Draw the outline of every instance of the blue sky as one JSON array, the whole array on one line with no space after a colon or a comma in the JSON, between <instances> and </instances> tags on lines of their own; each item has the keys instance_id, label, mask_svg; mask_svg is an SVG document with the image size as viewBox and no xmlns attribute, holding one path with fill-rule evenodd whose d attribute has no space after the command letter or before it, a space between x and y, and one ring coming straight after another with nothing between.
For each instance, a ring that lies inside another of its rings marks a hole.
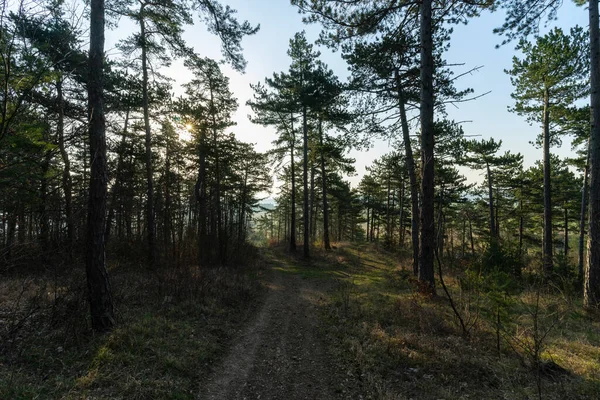
<instances>
[{"instance_id":1,"label":"blue sky","mask_svg":"<svg viewBox=\"0 0 600 400\"><path fill-rule=\"evenodd\" d=\"M465 63L456 69L456 74L481 65L482 69L457 81L458 88L472 87L477 94L492 92L476 101L459 104L457 108L449 106L449 117L457 121L472 121L463 125L466 134L503 140L503 149L523 153L527 167L541 158L541 150L528 143L534 140L540 129L536 126L530 126L522 117L508 112L507 107L513 104L510 94L512 89L509 77L503 71L510 68L515 51L512 43L496 49L495 45L500 43L500 38L492 33L493 28L500 26L503 20L503 13L486 13L465 26L461 25L455 28L446 58L449 63ZM239 101L240 107L234 119L238 124L233 130L240 140L255 143L258 150L263 151L269 148L276 133L271 129L251 124L247 116L252 112L245 104L252 94L249 84L259 82L276 71L288 70L289 61L286 53L290 38L298 31L305 30L309 40L316 40L320 30L319 25L303 25L301 16L288 0L221 0L237 10L240 19L248 19L252 24L260 23L262 29L255 35L244 39L243 46L248 65L245 74L237 73L227 66L222 67L231 80L231 88ZM199 55L221 59L219 40L198 23L186 30L184 37ZM351 152L356 159L357 176L350 178L351 182L357 183L371 161L390 151L388 141L376 141L368 152ZM587 26L587 11L566 1L558 14L558 20L550 25L567 29L577 24ZM162 71L176 80L175 92L180 93L179 85L190 80L192 76L183 66L181 60ZM340 55L321 48L322 58L342 79L347 76L346 67ZM107 48L111 47L119 37L124 37L132 26L121 20L119 29L107 34ZM552 150L562 157L570 155L570 140L565 140L562 148ZM469 180L478 180L478 172L464 171Z\"/></svg>"}]
</instances>

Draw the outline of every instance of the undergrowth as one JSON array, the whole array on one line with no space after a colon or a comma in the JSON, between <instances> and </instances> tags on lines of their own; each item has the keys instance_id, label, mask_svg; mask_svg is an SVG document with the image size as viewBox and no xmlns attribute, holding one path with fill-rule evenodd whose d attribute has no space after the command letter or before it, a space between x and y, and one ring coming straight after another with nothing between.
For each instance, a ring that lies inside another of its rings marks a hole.
<instances>
[{"instance_id":1,"label":"undergrowth","mask_svg":"<svg viewBox=\"0 0 600 400\"><path fill-rule=\"evenodd\" d=\"M565 296L563 291L550 289L541 293L538 286L506 287L506 294L496 298L482 288L494 283L473 287L475 278L471 276L468 288L463 271L445 271L445 281L461 315L469 322L470 335L465 337L456 317L441 290L437 297L425 298L417 293L415 281L409 268L410 260L400 263L397 256L369 244L340 246L325 257L335 266L338 283L331 291L328 307L323 316L325 334L333 355L354 379L360 381L371 397L381 399L527 399L538 398L551 399L595 399L600 391L600 324L584 315L577 299ZM502 307L499 326L497 310ZM504 304L502 299L511 298Z\"/></svg>"},{"instance_id":2,"label":"undergrowth","mask_svg":"<svg viewBox=\"0 0 600 400\"><path fill-rule=\"evenodd\" d=\"M109 334L95 335L90 331L85 293L85 277L81 271L65 271L58 276L54 273L4 278L0 288L0 399L192 399L196 397L201 380L225 350L233 332L245 320L253 302L260 293L259 277L263 272L256 259L251 266L240 268L171 267L152 272L129 265L112 265L110 271L118 320L116 329Z\"/></svg>"}]
</instances>

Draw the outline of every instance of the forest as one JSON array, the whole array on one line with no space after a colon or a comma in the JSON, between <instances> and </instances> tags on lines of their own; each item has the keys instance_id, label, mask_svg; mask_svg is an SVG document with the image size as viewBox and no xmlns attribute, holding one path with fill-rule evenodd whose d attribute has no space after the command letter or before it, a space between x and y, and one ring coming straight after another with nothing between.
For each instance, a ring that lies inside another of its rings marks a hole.
<instances>
[{"instance_id":1,"label":"forest","mask_svg":"<svg viewBox=\"0 0 600 400\"><path fill-rule=\"evenodd\" d=\"M307 26L289 38L287 51L263 62L263 78L250 85L247 99L233 81L248 68L246 41L261 34L261 27L286 24L275 16L248 21L226 0L1 0L0 15L0 399L556 399L594 399L600 392L600 29L598 1L574 0L572 10L586 17L587 25L560 26L566 5L561 0L259 0L256 8L284 2ZM510 147L497 135L466 133L466 122L452 119L452 108L496 95L469 87L469 77L481 68L448 61L454 30L490 13L503 15L503 23L492 27L497 47L514 49L510 67L503 71L512 84L508 111L537 129L528 149ZM185 40L198 29L217 38L221 57L215 58ZM356 161L379 141L387 150L362 171ZM341 78L322 53L336 53L348 72ZM241 109L249 109L250 134L236 122ZM275 138L265 150L257 144L266 130ZM276 58L284 61L285 69L268 70ZM167 72L173 64L186 71L176 76ZM569 157L555 150L568 145ZM318 29L316 41L306 30Z\"/></svg>"}]
</instances>

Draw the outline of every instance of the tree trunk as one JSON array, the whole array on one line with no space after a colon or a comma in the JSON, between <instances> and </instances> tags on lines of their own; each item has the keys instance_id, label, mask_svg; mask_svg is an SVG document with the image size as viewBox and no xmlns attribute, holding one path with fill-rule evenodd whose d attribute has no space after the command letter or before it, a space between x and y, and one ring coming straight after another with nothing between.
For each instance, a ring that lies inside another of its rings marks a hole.
<instances>
[{"instance_id":1,"label":"tree trunk","mask_svg":"<svg viewBox=\"0 0 600 400\"><path fill-rule=\"evenodd\" d=\"M67 248L68 256L71 261L73 256L74 228L72 200L72 181L70 171L70 162L64 139L64 102L62 86L62 78L58 78L56 84L57 89L58 113L57 130L59 147L64 166L62 177L62 182L65 199L65 211L67 230Z\"/></svg>"},{"instance_id":2,"label":"tree trunk","mask_svg":"<svg viewBox=\"0 0 600 400\"><path fill-rule=\"evenodd\" d=\"M523 202L522 197L519 201L520 214L519 217L519 255L520 259L522 257L523 247L523 239L524 225L523 206Z\"/></svg>"},{"instance_id":3,"label":"tree trunk","mask_svg":"<svg viewBox=\"0 0 600 400\"><path fill-rule=\"evenodd\" d=\"M217 123L215 114L217 110L214 103L214 95L211 83L210 94L211 114L212 118L213 144L213 148L215 155L215 187L214 206L216 211L217 223L217 232L216 230L218 246L218 260L220 264L224 264L226 260L226 240L223 230L221 198L221 187L220 164L220 158L217 133Z\"/></svg>"},{"instance_id":4,"label":"tree trunk","mask_svg":"<svg viewBox=\"0 0 600 400\"><path fill-rule=\"evenodd\" d=\"M343 215L341 203L338 203L338 230L337 241L341 243L343 236L343 224L344 220L343 219Z\"/></svg>"},{"instance_id":5,"label":"tree trunk","mask_svg":"<svg viewBox=\"0 0 600 400\"><path fill-rule=\"evenodd\" d=\"M244 172L244 181L240 201L241 205L240 210L240 214L238 230L238 242L240 246L242 245L245 240L245 224L246 216L247 188L248 172L247 168ZM273 236L272 231L273 228L271 224L271 237Z\"/></svg>"},{"instance_id":6,"label":"tree trunk","mask_svg":"<svg viewBox=\"0 0 600 400\"><path fill-rule=\"evenodd\" d=\"M316 234L316 219L315 194L316 190L315 185L315 177L316 169L313 163L311 161L310 174L310 217L309 215L310 225L309 229L310 233L310 240L314 241Z\"/></svg>"},{"instance_id":7,"label":"tree trunk","mask_svg":"<svg viewBox=\"0 0 600 400\"><path fill-rule=\"evenodd\" d=\"M598 1L589 1L589 17L591 57L591 96L592 124L590 139L590 199L587 263L585 270L584 289L584 307L596 309L600 306L600 36L598 16Z\"/></svg>"},{"instance_id":8,"label":"tree trunk","mask_svg":"<svg viewBox=\"0 0 600 400\"><path fill-rule=\"evenodd\" d=\"M488 191L489 213L489 221L490 239L490 243L494 243L497 235L495 220L494 206L493 189L493 184L491 170L488 162L486 162L487 177L488 183Z\"/></svg>"},{"instance_id":9,"label":"tree trunk","mask_svg":"<svg viewBox=\"0 0 600 400\"><path fill-rule=\"evenodd\" d=\"M584 251L585 235L586 223L587 205L589 194L589 184L588 180L589 176L590 151L589 147L590 143L588 139L588 147L587 151L586 164L584 168L584 178L582 190L579 233L578 263L578 270L580 279L583 281L584 275Z\"/></svg>"},{"instance_id":10,"label":"tree trunk","mask_svg":"<svg viewBox=\"0 0 600 400\"><path fill-rule=\"evenodd\" d=\"M105 231L105 241L108 242L110 237L111 231L112 221L114 217L114 211L117 204L117 199L121 191L124 179L123 174L123 163L124 165L123 154L125 148L129 119L129 108L126 112L120 149L119 148L117 163L115 182L110 191L110 201Z\"/></svg>"},{"instance_id":11,"label":"tree trunk","mask_svg":"<svg viewBox=\"0 0 600 400\"><path fill-rule=\"evenodd\" d=\"M329 232L329 215L327 195L327 177L324 150L322 126L322 121L320 118L318 128L319 132L320 152L321 171L322 179L323 212L323 234L324 246L325 250L331 250Z\"/></svg>"},{"instance_id":12,"label":"tree trunk","mask_svg":"<svg viewBox=\"0 0 600 400\"><path fill-rule=\"evenodd\" d=\"M303 187L304 191L303 196L303 211L304 233L303 254L305 258L309 258L309 209L308 211L309 203L308 180L308 136L307 113L307 107L305 104L303 107Z\"/></svg>"},{"instance_id":13,"label":"tree trunk","mask_svg":"<svg viewBox=\"0 0 600 400\"><path fill-rule=\"evenodd\" d=\"M8 214L6 231L3 228L3 232L6 232L6 238L5 244L6 248L6 261L10 261L12 254L12 248L14 244L16 227L17 221L17 216L13 209ZM7 218L3 218L4 221Z\"/></svg>"},{"instance_id":14,"label":"tree trunk","mask_svg":"<svg viewBox=\"0 0 600 400\"><path fill-rule=\"evenodd\" d=\"M466 254L466 219L467 218L463 219L462 236L461 244L462 246L462 250L461 255L463 259L465 258Z\"/></svg>"},{"instance_id":15,"label":"tree trunk","mask_svg":"<svg viewBox=\"0 0 600 400\"><path fill-rule=\"evenodd\" d=\"M91 167L88 208L86 255L86 272L90 306L92 327L96 331L103 332L111 329L114 325L114 315L111 288L105 262L105 252L104 229L106 205L107 180L105 122L103 103L104 25L104 0L91 0L90 9L90 40L88 94L89 132Z\"/></svg>"},{"instance_id":16,"label":"tree trunk","mask_svg":"<svg viewBox=\"0 0 600 400\"><path fill-rule=\"evenodd\" d=\"M284 228L284 237L288 235L288 219L289 221L288 214L288 208L286 204L285 211Z\"/></svg>"},{"instance_id":17,"label":"tree trunk","mask_svg":"<svg viewBox=\"0 0 600 400\"><path fill-rule=\"evenodd\" d=\"M550 122L549 97L548 91L546 88L544 95L543 136L543 175L544 197L544 211L543 244L543 262L544 274L547 279L550 275L553 268L552 218L551 183L550 148L550 130L549 126Z\"/></svg>"},{"instance_id":18,"label":"tree trunk","mask_svg":"<svg viewBox=\"0 0 600 400\"><path fill-rule=\"evenodd\" d=\"M290 227L290 252L296 252L297 248L296 239L296 196L295 173L295 162L294 158L295 144L295 134L293 126L293 115L291 115L291 135L290 152L291 162L290 166L291 170L291 204Z\"/></svg>"},{"instance_id":19,"label":"tree trunk","mask_svg":"<svg viewBox=\"0 0 600 400\"><path fill-rule=\"evenodd\" d=\"M563 251L565 258L565 260L568 256L569 245L568 242L568 210L565 203L564 212L564 244Z\"/></svg>"},{"instance_id":20,"label":"tree trunk","mask_svg":"<svg viewBox=\"0 0 600 400\"><path fill-rule=\"evenodd\" d=\"M473 234L472 223L470 216L469 217L469 231L470 241L472 256L475 257L474 240Z\"/></svg>"},{"instance_id":21,"label":"tree trunk","mask_svg":"<svg viewBox=\"0 0 600 400\"><path fill-rule=\"evenodd\" d=\"M375 239L375 210L373 207L371 210L371 216L370 239L372 243Z\"/></svg>"},{"instance_id":22,"label":"tree trunk","mask_svg":"<svg viewBox=\"0 0 600 400\"><path fill-rule=\"evenodd\" d=\"M394 248L395 244L394 229L395 231L395 218L394 218L396 206L395 201L396 201L395 190L391 188L391 203L390 208L391 206L390 219L390 234L389 232L390 240L390 244L391 248Z\"/></svg>"},{"instance_id":23,"label":"tree trunk","mask_svg":"<svg viewBox=\"0 0 600 400\"><path fill-rule=\"evenodd\" d=\"M281 225L281 212L278 213L277 231L277 244L280 244Z\"/></svg>"},{"instance_id":24,"label":"tree trunk","mask_svg":"<svg viewBox=\"0 0 600 400\"><path fill-rule=\"evenodd\" d=\"M39 242L41 246L42 254L42 263L46 266L49 262L49 253L50 247L49 242L50 228L49 224L50 224L48 212L48 173L52 156L50 150L45 150L44 159L42 163L40 190L39 219ZM47 134L45 131L44 135L47 140Z\"/></svg>"},{"instance_id":25,"label":"tree trunk","mask_svg":"<svg viewBox=\"0 0 600 400\"><path fill-rule=\"evenodd\" d=\"M445 226L444 215L442 211L442 207L440 205L438 212L438 217L436 234L437 234L436 242L437 250L441 258L445 257L444 256L444 250L445 240L444 236L445 230Z\"/></svg>"},{"instance_id":26,"label":"tree trunk","mask_svg":"<svg viewBox=\"0 0 600 400\"><path fill-rule=\"evenodd\" d=\"M167 254L171 246L171 229L172 231L171 223L172 219L171 212L171 161L172 156L170 147L172 139L166 131L166 141L165 145L165 168L164 173L165 175L164 180L165 184L164 191L163 225L163 236L164 250Z\"/></svg>"},{"instance_id":27,"label":"tree trunk","mask_svg":"<svg viewBox=\"0 0 600 400\"><path fill-rule=\"evenodd\" d=\"M387 173L386 186L386 233L385 240L386 244L385 244L388 249L391 248L391 209L390 199L391 185L390 173L388 169Z\"/></svg>"},{"instance_id":28,"label":"tree trunk","mask_svg":"<svg viewBox=\"0 0 600 400\"><path fill-rule=\"evenodd\" d=\"M142 94L143 112L145 135L145 153L146 175L147 187L146 210L146 227L148 250L148 268L154 269L156 256L155 241L154 200L153 185L153 174L151 138L151 133L149 117L148 73L146 32L144 10L144 4L140 11L140 36L141 52L142 74Z\"/></svg>"},{"instance_id":29,"label":"tree trunk","mask_svg":"<svg viewBox=\"0 0 600 400\"><path fill-rule=\"evenodd\" d=\"M495 205L495 218L496 238L500 240L500 220L499 222L500 197L499 190L500 189L496 188Z\"/></svg>"},{"instance_id":30,"label":"tree trunk","mask_svg":"<svg viewBox=\"0 0 600 400\"><path fill-rule=\"evenodd\" d=\"M419 188L416 176L414 157L410 140L408 121L407 119L404 98L400 82L398 71L395 71L397 84L401 123L405 151L406 163L406 167L408 172L410 185L411 207L411 232L413 255L413 273L417 277L419 266L419 218L420 214L419 209Z\"/></svg>"},{"instance_id":31,"label":"tree trunk","mask_svg":"<svg viewBox=\"0 0 600 400\"><path fill-rule=\"evenodd\" d=\"M404 215L404 208L405 186L405 180L404 175L401 180L401 183L399 197L399 247L402 247L404 244L404 227L403 223Z\"/></svg>"},{"instance_id":32,"label":"tree trunk","mask_svg":"<svg viewBox=\"0 0 600 400\"><path fill-rule=\"evenodd\" d=\"M366 222L367 223L366 230L366 241L369 242L370 240L370 209L371 208L367 207L367 211ZM367 198L367 202L368 204L368 200Z\"/></svg>"},{"instance_id":33,"label":"tree trunk","mask_svg":"<svg viewBox=\"0 0 600 400\"><path fill-rule=\"evenodd\" d=\"M21 201L21 204L18 204L17 209L18 228L17 233L17 240L21 245L25 242L27 223L25 215L25 208Z\"/></svg>"},{"instance_id":34,"label":"tree trunk","mask_svg":"<svg viewBox=\"0 0 600 400\"><path fill-rule=\"evenodd\" d=\"M198 169L198 175L195 187L195 193L198 206L199 231L198 242L199 260L201 265L208 262L209 247L207 241L208 226L207 225L207 214L206 167L206 134L204 128L201 128L199 132L198 157L199 162Z\"/></svg>"},{"instance_id":35,"label":"tree trunk","mask_svg":"<svg viewBox=\"0 0 600 400\"><path fill-rule=\"evenodd\" d=\"M421 208L420 225L421 232L420 239L419 270L419 280L422 285L422 290L435 295L434 264L435 230L434 221L434 104L433 81L434 68L433 53L432 18L432 0L422 0L420 10L421 66L420 70L421 90L420 112L421 130L421 167L422 175L421 184L422 204Z\"/></svg>"},{"instance_id":36,"label":"tree trunk","mask_svg":"<svg viewBox=\"0 0 600 400\"><path fill-rule=\"evenodd\" d=\"M454 237L454 231L452 226L450 226L449 229L449 233L450 245L447 249L448 254L449 258L451 261L451 265L453 265L455 257Z\"/></svg>"}]
</instances>

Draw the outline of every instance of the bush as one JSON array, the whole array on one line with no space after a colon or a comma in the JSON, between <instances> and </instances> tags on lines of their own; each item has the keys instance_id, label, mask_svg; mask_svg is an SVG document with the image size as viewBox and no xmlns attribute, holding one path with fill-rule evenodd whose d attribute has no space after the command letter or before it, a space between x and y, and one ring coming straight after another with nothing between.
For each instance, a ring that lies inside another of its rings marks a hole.
<instances>
[{"instance_id":1,"label":"bush","mask_svg":"<svg viewBox=\"0 0 600 400\"><path fill-rule=\"evenodd\" d=\"M550 281L553 285L556 288L564 294L570 296L576 295L580 292L581 282L575 267L570 262L569 258L562 254L560 254L555 257L555 262Z\"/></svg>"},{"instance_id":2,"label":"bush","mask_svg":"<svg viewBox=\"0 0 600 400\"><path fill-rule=\"evenodd\" d=\"M488 272L503 273L514 277L518 277L521 275L522 265L522 261L518 253L518 250L510 247L501 245L501 244L492 242L485 250L480 260L480 264L484 272Z\"/></svg>"}]
</instances>

